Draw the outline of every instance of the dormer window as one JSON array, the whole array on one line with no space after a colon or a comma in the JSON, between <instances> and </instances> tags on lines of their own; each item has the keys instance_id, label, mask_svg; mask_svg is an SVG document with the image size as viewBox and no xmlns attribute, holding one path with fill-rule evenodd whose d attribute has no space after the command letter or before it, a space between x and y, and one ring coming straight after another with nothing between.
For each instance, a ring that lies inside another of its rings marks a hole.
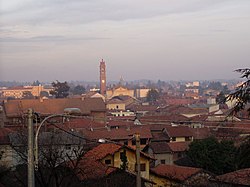
<instances>
[{"instance_id":1,"label":"dormer window","mask_svg":"<svg viewBox=\"0 0 250 187\"><path fill-rule=\"evenodd\" d=\"M105 162L106 165L111 165L111 159L106 159Z\"/></svg>"}]
</instances>

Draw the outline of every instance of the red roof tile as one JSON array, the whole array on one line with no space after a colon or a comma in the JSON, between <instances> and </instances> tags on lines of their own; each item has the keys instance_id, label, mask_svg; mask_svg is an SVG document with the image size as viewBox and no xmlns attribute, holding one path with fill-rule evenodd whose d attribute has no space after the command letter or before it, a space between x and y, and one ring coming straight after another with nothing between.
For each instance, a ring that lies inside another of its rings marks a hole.
<instances>
[{"instance_id":1,"label":"red roof tile","mask_svg":"<svg viewBox=\"0 0 250 187\"><path fill-rule=\"evenodd\" d=\"M183 152L187 150L188 150L190 142L169 142L171 143L167 143L169 147L172 152Z\"/></svg>"},{"instance_id":2,"label":"red roof tile","mask_svg":"<svg viewBox=\"0 0 250 187\"><path fill-rule=\"evenodd\" d=\"M89 118L85 118L81 119L71 118L70 120L64 123L64 125L71 129L77 129L88 128L88 129L92 128L96 128L105 127L106 124L94 121L93 120Z\"/></svg>"},{"instance_id":3,"label":"red roof tile","mask_svg":"<svg viewBox=\"0 0 250 187\"><path fill-rule=\"evenodd\" d=\"M151 134L152 134L152 138L151 141L169 141L170 139L166 133L162 132L156 132L152 131Z\"/></svg>"},{"instance_id":4,"label":"red roof tile","mask_svg":"<svg viewBox=\"0 0 250 187\"><path fill-rule=\"evenodd\" d=\"M170 147L169 147L167 142L151 142L149 145L149 147L153 150L154 154L170 153L171 152Z\"/></svg>"},{"instance_id":5,"label":"red roof tile","mask_svg":"<svg viewBox=\"0 0 250 187\"><path fill-rule=\"evenodd\" d=\"M180 181L184 181L196 174L202 171L202 169L198 168L186 167L171 165L159 164L161 165L156 166L156 167L151 169L150 171L155 174L166 178Z\"/></svg>"},{"instance_id":6,"label":"red roof tile","mask_svg":"<svg viewBox=\"0 0 250 187\"><path fill-rule=\"evenodd\" d=\"M118 149L122 149L120 148L123 146L111 143L106 143L108 144L101 144L97 146L91 150L87 152L84 156L85 157L90 158L95 160L99 160L107 156L108 155L112 155L116 152L120 150Z\"/></svg>"},{"instance_id":7,"label":"red roof tile","mask_svg":"<svg viewBox=\"0 0 250 187\"><path fill-rule=\"evenodd\" d=\"M117 130L116 128L114 129L103 128L88 130L90 129L82 129L82 131L81 131L86 138L90 139L97 140L101 138L104 138L112 140L126 140L131 138L135 133L139 133L141 138L152 138L151 131L150 133L150 128L147 126L132 126L127 128L121 127L120 126Z\"/></svg>"},{"instance_id":8,"label":"red roof tile","mask_svg":"<svg viewBox=\"0 0 250 187\"><path fill-rule=\"evenodd\" d=\"M217 176L217 179L220 181L233 184L250 186L250 168L245 168L247 169L243 169L228 173L223 175Z\"/></svg>"},{"instance_id":9,"label":"red roof tile","mask_svg":"<svg viewBox=\"0 0 250 187\"><path fill-rule=\"evenodd\" d=\"M204 139L210 136L211 136L210 128L206 128L207 127L203 128L190 128L191 132L192 131L194 139L201 140L199 139Z\"/></svg>"},{"instance_id":10,"label":"red roof tile","mask_svg":"<svg viewBox=\"0 0 250 187\"><path fill-rule=\"evenodd\" d=\"M88 180L98 180L98 179L103 177L107 174L109 174L114 171L116 170L116 168L110 167L97 160L91 158L85 157L83 157L77 164L77 161L72 162L68 162L69 166L69 167L73 168L77 176L81 181Z\"/></svg>"},{"instance_id":11,"label":"red roof tile","mask_svg":"<svg viewBox=\"0 0 250 187\"><path fill-rule=\"evenodd\" d=\"M85 98L84 100L77 98L64 98L62 99L44 99L42 102L38 99L34 99L14 100L10 100L4 103L4 107L6 111L6 115L9 116L18 116L25 112L27 112L28 108L32 108L38 113L43 114L41 115L55 114L59 114L63 113L65 108L79 108L83 114L90 114L91 111L106 111L106 107L104 101L100 98Z\"/></svg>"},{"instance_id":12,"label":"red roof tile","mask_svg":"<svg viewBox=\"0 0 250 187\"><path fill-rule=\"evenodd\" d=\"M141 122L145 123L149 122L153 123L156 122L160 123L161 122L166 122L181 121L188 121L190 120L186 117L180 114L173 114L169 115L165 115L149 116L144 116L140 118Z\"/></svg>"},{"instance_id":13,"label":"red roof tile","mask_svg":"<svg viewBox=\"0 0 250 187\"><path fill-rule=\"evenodd\" d=\"M165 128L167 133L169 137L188 137L193 136L193 135L189 127L185 126L166 126Z\"/></svg>"}]
</instances>

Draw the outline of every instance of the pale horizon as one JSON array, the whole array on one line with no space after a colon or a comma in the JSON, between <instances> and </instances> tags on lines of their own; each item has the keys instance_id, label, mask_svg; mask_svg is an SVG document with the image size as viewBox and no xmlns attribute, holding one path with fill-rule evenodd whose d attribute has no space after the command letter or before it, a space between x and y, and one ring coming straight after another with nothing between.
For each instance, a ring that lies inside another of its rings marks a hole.
<instances>
[{"instance_id":1,"label":"pale horizon","mask_svg":"<svg viewBox=\"0 0 250 187\"><path fill-rule=\"evenodd\" d=\"M162 0L153 1L143 0L135 1L107 0L99 1L95 0L87 1L74 0L70 1L62 0L45 0L41 1L33 0L0 0L1 23L0 34L0 81L12 81L31 82L37 80L42 82L61 81L99 81L99 61L104 58L107 68L107 81L118 81L121 75L125 81L139 80L143 79L168 81L169 80L198 80L239 79L241 75L233 71L240 68L249 68L250 50L250 1L246 0Z\"/></svg>"}]
</instances>

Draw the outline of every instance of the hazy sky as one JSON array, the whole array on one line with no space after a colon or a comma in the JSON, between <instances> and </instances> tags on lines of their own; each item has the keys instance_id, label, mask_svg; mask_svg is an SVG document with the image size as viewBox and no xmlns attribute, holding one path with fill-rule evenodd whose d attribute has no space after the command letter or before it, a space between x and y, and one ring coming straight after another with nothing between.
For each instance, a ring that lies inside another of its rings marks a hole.
<instances>
[{"instance_id":1,"label":"hazy sky","mask_svg":"<svg viewBox=\"0 0 250 187\"><path fill-rule=\"evenodd\" d=\"M250 0L0 0L0 80L34 81L75 80L97 81L99 77L99 62L102 58L107 62L107 80L118 80L121 75L127 80L141 79L166 80L227 79L238 78L239 74L232 71L238 68L245 68L250 66Z\"/></svg>"}]
</instances>

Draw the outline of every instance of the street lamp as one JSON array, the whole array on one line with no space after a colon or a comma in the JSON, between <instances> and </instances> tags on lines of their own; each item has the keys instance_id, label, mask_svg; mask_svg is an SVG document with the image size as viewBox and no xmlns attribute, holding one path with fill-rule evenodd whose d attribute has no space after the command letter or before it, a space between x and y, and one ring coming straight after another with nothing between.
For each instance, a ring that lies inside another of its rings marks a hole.
<instances>
[{"instance_id":1,"label":"street lamp","mask_svg":"<svg viewBox=\"0 0 250 187\"><path fill-rule=\"evenodd\" d=\"M35 144L34 148L35 156L35 162L34 160L35 166L36 171L38 168L38 138L39 132L42 126L48 119L56 117L67 117L70 115L60 114L54 114L52 115L51 115L45 118L40 124L37 129L35 136Z\"/></svg>"},{"instance_id":2,"label":"street lamp","mask_svg":"<svg viewBox=\"0 0 250 187\"><path fill-rule=\"evenodd\" d=\"M46 117L40 124L37 129L35 136L35 145L34 149L35 155L35 162L34 160L35 166L36 171L38 168L38 138L39 132L42 126L48 119L56 117L75 117L79 118L79 116L74 116L70 114L81 114L81 110L78 108L65 108L63 114L54 114Z\"/></svg>"}]
</instances>

